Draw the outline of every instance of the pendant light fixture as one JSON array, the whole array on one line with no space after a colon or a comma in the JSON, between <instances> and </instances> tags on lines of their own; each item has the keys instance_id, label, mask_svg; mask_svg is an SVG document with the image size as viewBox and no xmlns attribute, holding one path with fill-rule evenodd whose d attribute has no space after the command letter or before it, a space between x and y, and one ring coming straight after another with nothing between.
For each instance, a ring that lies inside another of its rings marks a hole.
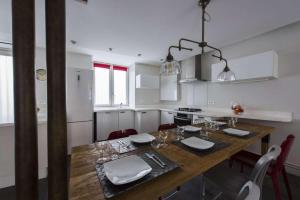
<instances>
[{"instance_id":1,"label":"pendant light fixture","mask_svg":"<svg viewBox=\"0 0 300 200\"><path fill-rule=\"evenodd\" d=\"M179 40L179 46L178 44L179 50L179 52L182 48L181 43L184 41L198 44L199 47L202 48L202 55L204 52L204 48L206 47L218 52L219 54L218 56L214 55L211 56L218 58L220 61L224 61L225 62L225 66L223 70L217 77L218 80L221 81L231 81L236 80L236 78L234 72L230 70L230 69L228 66L227 61L222 55L222 53L220 49L214 47L209 45L205 40L204 35L205 37L205 21L209 21L205 18L205 15L207 15L207 12L205 10L207 6L210 2L210 0L199 0L199 6L201 7L202 11L202 41L200 42L194 41L189 39L183 38Z\"/></svg>"},{"instance_id":2,"label":"pendant light fixture","mask_svg":"<svg viewBox=\"0 0 300 200\"><path fill-rule=\"evenodd\" d=\"M180 49L179 48L178 46L170 46L168 50L168 54L166 58L166 59L161 66L160 74L161 73L163 75L167 75L180 74L181 72L181 68L180 63L176 60L174 60L174 58L171 53L171 49L174 48ZM181 47L181 49L192 51L192 49L191 48L187 48Z\"/></svg>"}]
</instances>

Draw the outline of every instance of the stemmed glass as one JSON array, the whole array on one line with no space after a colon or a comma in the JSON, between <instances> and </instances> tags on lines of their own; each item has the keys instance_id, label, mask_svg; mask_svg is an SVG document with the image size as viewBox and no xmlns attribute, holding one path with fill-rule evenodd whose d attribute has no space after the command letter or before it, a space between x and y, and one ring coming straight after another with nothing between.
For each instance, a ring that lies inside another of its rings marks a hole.
<instances>
[{"instance_id":1,"label":"stemmed glass","mask_svg":"<svg viewBox=\"0 0 300 200\"><path fill-rule=\"evenodd\" d=\"M97 163L101 163L100 164L107 162L111 160L118 159L119 157L119 152L114 148L113 147L109 142L102 142L97 144L96 145L97 149L99 153L99 159L98 157ZM120 145L118 148L120 149Z\"/></svg>"},{"instance_id":2,"label":"stemmed glass","mask_svg":"<svg viewBox=\"0 0 300 200\"><path fill-rule=\"evenodd\" d=\"M163 142L162 146L166 147L167 145L166 141L168 137L169 134L168 131L159 131L159 136L163 141Z\"/></svg>"},{"instance_id":3,"label":"stemmed glass","mask_svg":"<svg viewBox=\"0 0 300 200\"><path fill-rule=\"evenodd\" d=\"M179 141L183 139L184 139L184 128L179 126L178 125L176 133L177 137L176 140Z\"/></svg>"}]
</instances>

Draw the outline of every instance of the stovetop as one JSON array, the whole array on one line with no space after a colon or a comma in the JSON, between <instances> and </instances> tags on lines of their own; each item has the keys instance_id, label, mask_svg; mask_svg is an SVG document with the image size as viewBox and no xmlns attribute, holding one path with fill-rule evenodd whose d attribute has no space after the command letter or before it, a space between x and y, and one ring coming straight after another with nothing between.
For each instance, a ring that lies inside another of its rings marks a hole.
<instances>
[{"instance_id":1,"label":"stovetop","mask_svg":"<svg viewBox=\"0 0 300 200\"><path fill-rule=\"evenodd\" d=\"M178 108L179 111L192 112L201 112L202 110L198 108Z\"/></svg>"}]
</instances>

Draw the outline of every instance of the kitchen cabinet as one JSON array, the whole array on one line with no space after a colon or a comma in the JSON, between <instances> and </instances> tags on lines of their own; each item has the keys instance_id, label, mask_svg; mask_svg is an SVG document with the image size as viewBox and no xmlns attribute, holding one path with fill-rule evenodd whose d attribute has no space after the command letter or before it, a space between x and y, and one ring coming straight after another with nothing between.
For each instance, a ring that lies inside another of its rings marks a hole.
<instances>
[{"instance_id":1,"label":"kitchen cabinet","mask_svg":"<svg viewBox=\"0 0 300 200\"><path fill-rule=\"evenodd\" d=\"M174 113L169 111L161 111L161 124L170 124L174 123Z\"/></svg>"},{"instance_id":2,"label":"kitchen cabinet","mask_svg":"<svg viewBox=\"0 0 300 200\"><path fill-rule=\"evenodd\" d=\"M147 89L158 89L159 87L159 76L150 75L140 74L136 76L136 88Z\"/></svg>"},{"instance_id":3,"label":"kitchen cabinet","mask_svg":"<svg viewBox=\"0 0 300 200\"><path fill-rule=\"evenodd\" d=\"M270 51L262 53L231 60L228 60L228 65L233 72L235 73L236 79L234 82L252 81L263 80L278 78L278 54L274 51ZM211 76L213 77L211 78L212 82L219 82L217 79L218 74L224 69L225 63L221 62L212 65Z\"/></svg>"},{"instance_id":4,"label":"kitchen cabinet","mask_svg":"<svg viewBox=\"0 0 300 200\"><path fill-rule=\"evenodd\" d=\"M159 125L160 119L160 112L157 110L150 110L146 111L139 111L135 113L135 129L139 132L137 133L152 132L157 131Z\"/></svg>"},{"instance_id":5,"label":"kitchen cabinet","mask_svg":"<svg viewBox=\"0 0 300 200\"><path fill-rule=\"evenodd\" d=\"M170 75L168 76L161 76L160 79L161 84L160 93L160 100L173 101L177 101L178 99L178 90L177 75Z\"/></svg>"},{"instance_id":6,"label":"kitchen cabinet","mask_svg":"<svg viewBox=\"0 0 300 200\"><path fill-rule=\"evenodd\" d=\"M102 140L106 140L111 132L119 130L119 125L118 112L108 111L110 112L98 112L97 115L97 132L96 130L97 135L97 139L98 141Z\"/></svg>"},{"instance_id":7,"label":"kitchen cabinet","mask_svg":"<svg viewBox=\"0 0 300 200\"><path fill-rule=\"evenodd\" d=\"M118 119L119 123L118 125L119 129L120 130L129 129L134 128L134 112L129 110L127 111L119 111L118 115L119 121Z\"/></svg>"},{"instance_id":8,"label":"kitchen cabinet","mask_svg":"<svg viewBox=\"0 0 300 200\"><path fill-rule=\"evenodd\" d=\"M93 123L92 121L89 121L85 122L81 122L67 123L68 141L68 152L70 155L72 147L80 146L81 145L90 144L92 143Z\"/></svg>"}]
</instances>

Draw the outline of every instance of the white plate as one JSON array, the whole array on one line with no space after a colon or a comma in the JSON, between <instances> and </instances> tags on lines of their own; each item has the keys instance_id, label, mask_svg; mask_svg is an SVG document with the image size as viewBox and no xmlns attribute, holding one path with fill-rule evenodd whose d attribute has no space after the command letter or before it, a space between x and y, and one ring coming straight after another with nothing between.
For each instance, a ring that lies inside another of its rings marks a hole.
<instances>
[{"instance_id":1,"label":"white plate","mask_svg":"<svg viewBox=\"0 0 300 200\"><path fill-rule=\"evenodd\" d=\"M181 127L186 131L191 132L197 132L201 130L201 128L193 126L188 125L186 126Z\"/></svg>"},{"instance_id":2,"label":"white plate","mask_svg":"<svg viewBox=\"0 0 300 200\"><path fill-rule=\"evenodd\" d=\"M139 143L147 143L152 142L155 138L155 137L147 133L140 133L142 134L133 135L129 136L129 138L132 142Z\"/></svg>"},{"instance_id":3,"label":"white plate","mask_svg":"<svg viewBox=\"0 0 300 200\"><path fill-rule=\"evenodd\" d=\"M223 130L224 132L232 135L243 136L249 135L251 133L248 131L240 130L238 129L228 128Z\"/></svg>"},{"instance_id":4,"label":"white plate","mask_svg":"<svg viewBox=\"0 0 300 200\"><path fill-rule=\"evenodd\" d=\"M202 150L208 149L213 147L215 143L205 140L195 137L189 137L189 138L182 140L181 139L181 143L185 144L185 145L190 147L193 148L197 149Z\"/></svg>"},{"instance_id":5,"label":"white plate","mask_svg":"<svg viewBox=\"0 0 300 200\"><path fill-rule=\"evenodd\" d=\"M142 178L143 177L151 172L152 170L151 166L148 165L144 160L139 157L135 155L134 155L122 158L112 161L105 163L104 164L104 171L107 178L115 185L120 185L132 182Z\"/></svg>"}]
</instances>

